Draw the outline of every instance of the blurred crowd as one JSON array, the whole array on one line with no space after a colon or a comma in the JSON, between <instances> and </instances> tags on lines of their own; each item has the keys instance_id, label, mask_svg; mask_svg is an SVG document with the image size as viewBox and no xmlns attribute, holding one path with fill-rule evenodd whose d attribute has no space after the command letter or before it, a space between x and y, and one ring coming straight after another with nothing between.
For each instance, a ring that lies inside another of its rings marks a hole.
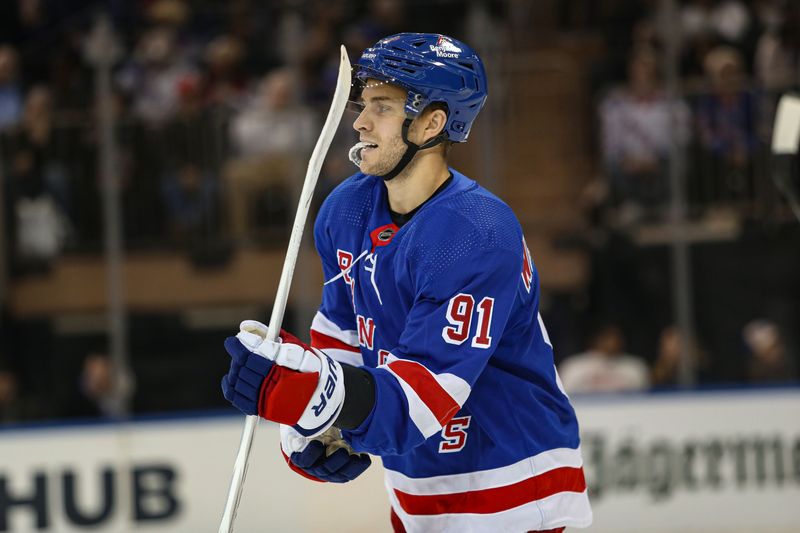
<instances>
[{"instance_id":1,"label":"blurred crowd","mask_svg":"<svg viewBox=\"0 0 800 533\"><path fill-rule=\"evenodd\" d=\"M626 339L621 327L612 322L601 322L589 326L585 351L566 357L558 367L563 386L568 393L616 393L666 389L682 386L681 369L684 343L687 343L689 373L696 382L707 383L713 380L709 373L709 355L698 344L696 339L685 339L678 328L669 325L659 333L655 357L626 353ZM740 343L741 349L737 356L742 358L744 372L740 379L749 384L790 384L798 379L797 362L788 348L779 327L775 322L764 319L757 319L747 323L741 331Z\"/></svg>"},{"instance_id":2,"label":"blurred crowd","mask_svg":"<svg viewBox=\"0 0 800 533\"><path fill-rule=\"evenodd\" d=\"M115 150L114 171L121 191L123 239L127 250L185 250L195 262L223 264L233 248L284 246L294 211L294 201L335 85L341 42L355 55L381 37L406 30L411 16L424 5L425 18L414 17L414 29L459 35L475 3L468 0L278 0L267 2L255 0L144 0L124 2L105 0L11 0L0 3L0 207L4 269L10 283L47 273L54 261L65 254L101 253L103 238L103 192L100 159L102 146L98 91L99 57L106 54L112 59L111 78ZM115 384L112 361L105 352L105 335L61 336L51 321L20 320L10 314L0 319L0 421L41 417L107 415L114 411L112 399L123 388L135 411L220 406L215 365L197 354L218 352L218 341L227 332L192 333L195 344L164 347L164 339L182 335L168 316L144 317L145 327L133 326L133 373L142 384L140 394L134 394L136 379ZM354 169L340 148L324 163L316 201ZM172 385L170 399L149 393L170 371L164 364L193 368L205 386ZM503 2L480 2L497 16ZM112 35L101 37L102 20L111 22Z\"/></svg>"},{"instance_id":3,"label":"blurred crowd","mask_svg":"<svg viewBox=\"0 0 800 533\"><path fill-rule=\"evenodd\" d=\"M583 346L576 355L560 354L561 377L568 392L600 392L641 390L681 385L683 372L695 384L728 382L787 383L798 381L797 328L800 318L800 296L795 275L776 269L770 282L764 266L770 261L796 266L796 221L770 176L770 145L775 111L780 95L800 89L800 3L786 0L685 0L674 3L676 12L664 11L665 3L656 1L566 2L561 24L571 32L604 28L605 50L588 70L591 95L596 104L597 178L589 182L584 195L596 231L592 239L593 267L587 320L569 331L583 333ZM674 164L687 201L681 208L696 240L690 268L694 281L692 304L698 336L687 340L672 323L675 285L671 261L663 246L669 244L669 230L648 241L645 229L675 225L671 168ZM668 68L669 52L674 53L674 68ZM634 345L633 354L626 352L626 345ZM670 15L677 25L664 22Z\"/></svg>"},{"instance_id":4,"label":"blurred crowd","mask_svg":"<svg viewBox=\"0 0 800 533\"><path fill-rule=\"evenodd\" d=\"M283 245L290 223L296 190L328 106L338 67L338 43L345 43L352 56L382 36L402 31L435 31L471 41L477 16L489 17L509 55L546 40L590 35L603 44L585 74L596 109L584 119L595 137L597 177L586 189L588 215L604 236L595 251L587 305L573 305L561 321L558 306L543 299L545 320L553 329L562 381L568 392L622 392L674 386L681 382L681 363L702 383L725 381L768 383L797 381L797 307L775 311L767 305L746 309L717 331L717 344L706 335L686 340L672 323L664 271L665 255L646 256L619 232L670 220L670 162L676 154L685 172L690 219L703 221L727 216L780 218L788 212L765 173L772 119L779 94L800 87L800 3L792 0L683 0L676 2L678 27L665 32L659 0L558 0L553 34L536 34L529 29L537 10L528 0L229 0L142 0L131 2L77 0L11 0L0 3L0 181L7 270L12 281L43 271L63 252L100 252L103 226L99 160L101 146L95 90L98 14L107 13L114 28L113 41L104 45L119 52L111 73L117 178L122 190L124 239L127 249L185 249L200 259L238 247ZM45 361L25 362L10 352L31 353L30 338L50 348L59 342L38 323L19 325L10 317L0 320L0 422L41 417L107 415L114 412L113 398L133 395L138 382L160 384L172 364L182 372L193 364L177 354L216 349L225 332L192 333L194 345L164 346L164 340L178 335L161 320L135 331L136 351L154 356L136 359L135 378L117 382L102 338L70 346ZM317 199L353 170L340 148L323 166ZM183 408L222 405L214 382L197 402L198 390L181 389L170 406ZM133 410L158 410L158 399L139 394ZM670 79L663 57L675 45L678 69ZM736 358L721 375L715 356ZM709 288L708 301L720 296Z\"/></svg>"},{"instance_id":5,"label":"blurred crowd","mask_svg":"<svg viewBox=\"0 0 800 533\"><path fill-rule=\"evenodd\" d=\"M226 242L233 245L255 241L268 245L288 227L289 197L302 175L327 107L338 68L338 42L355 54L382 36L404 30L410 13L420 3L400 0L327 1L317 0L260 2L249 0L227 2L172 0L142 0L137 2L13 0L0 7L0 167L3 172L5 217L14 274L38 269L62 251L98 249L101 238L101 190L98 174L99 128L94 100L96 68L92 47L119 49L112 76L117 152L115 169L122 189L126 246L133 248ZM445 1L429 7L418 29L457 33L460 22L446 15L454 9L467 10L468 1ZM113 42L97 44L95 32L99 13L109 14L114 28Z\"/></svg>"},{"instance_id":6,"label":"blurred crowd","mask_svg":"<svg viewBox=\"0 0 800 533\"><path fill-rule=\"evenodd\" d=\"M784 92L800 88L800 3L783 0L687 0L677 3L679 26L665 31L659 2L616 2L606 21L608 52L590 73L598 104L600 154L606 185L601 205L612 208L613 222L623 225L667 220L670 194L669 161L673 155L681 156L681 172L685 170L690 217L699 218L733 212L747 216L762 215L775 207L770 183L764 183L774 115L778 97ZM677 70L670 72L665 67L664 54L670 49L675 50Z\"/></svg>"}]
</instances>

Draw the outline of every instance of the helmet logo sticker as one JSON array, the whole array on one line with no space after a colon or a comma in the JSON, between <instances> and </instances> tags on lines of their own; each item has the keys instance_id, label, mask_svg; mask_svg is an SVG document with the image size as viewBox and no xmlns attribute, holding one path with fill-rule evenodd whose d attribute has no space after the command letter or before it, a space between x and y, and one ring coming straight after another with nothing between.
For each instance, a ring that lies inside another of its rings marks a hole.
<instances>
[{"instance_id":1,"label":"helmet logo sticker","mask_svg":"<svg viewBox=\"0 0 800 533\"><path fill-rule=\"evenodd\" d=\"M430 50L436 53L437 57L446 58L457 58L462 51L462 50L444 36L439 36L436 45L430 45Z\"/></svg>"}]
</instances>

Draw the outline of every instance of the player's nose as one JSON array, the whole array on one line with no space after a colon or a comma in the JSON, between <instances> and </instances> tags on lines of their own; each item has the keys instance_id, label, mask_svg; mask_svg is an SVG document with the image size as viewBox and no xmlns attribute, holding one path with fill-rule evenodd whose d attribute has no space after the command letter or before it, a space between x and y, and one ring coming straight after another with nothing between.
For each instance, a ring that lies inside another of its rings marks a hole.
<instances>
[{"instance_id":1,"label":"player's nose","mask_svg":"<svg viewBox=\"0 0 800 533\"><path fill-rule=\"evenodd\" d=\"M359 114L353 123L353 128L357 131L368 131L368 126L369 120L368 122L367 116L366 109L363 109Z\"/></svg>"}]
</instances>

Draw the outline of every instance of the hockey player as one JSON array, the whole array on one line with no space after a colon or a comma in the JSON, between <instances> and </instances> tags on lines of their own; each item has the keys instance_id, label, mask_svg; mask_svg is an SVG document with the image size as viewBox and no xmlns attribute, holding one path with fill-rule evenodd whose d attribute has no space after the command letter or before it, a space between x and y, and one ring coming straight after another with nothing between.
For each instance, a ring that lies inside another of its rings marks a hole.
<instances>
[{"instance_id":1,"label":"hockey player","mask_svg":"<svg viewBox=\"0 0 800 533\"><path fill-rule=\"evenodd\" d=\"M340 483L353 479L370 464L365 452L383 458L395 532L563 531L566 526L585 527L591 523L576 417L556 373L550 341L538 311L540 284L519 224L509 207L472 180L446 165L450 143L464 142L487 96L486 75L479 56L465 44L442 35L405 33L386 38L364 51L355 69L356 83L353 97L360 113L353 124L361 139L349 154L361 170L341 184L325 201L315 223L314 235L326 280L321 305L311 327L311 347L284 331L276 344L266 340L267 327L255 321L244 321L237 336L226 339L225 347L232 357L231 370L223 379L224 396L242 411L281 423L282 446L289 466L309 478Z\"/></svg>"}]
</instances>

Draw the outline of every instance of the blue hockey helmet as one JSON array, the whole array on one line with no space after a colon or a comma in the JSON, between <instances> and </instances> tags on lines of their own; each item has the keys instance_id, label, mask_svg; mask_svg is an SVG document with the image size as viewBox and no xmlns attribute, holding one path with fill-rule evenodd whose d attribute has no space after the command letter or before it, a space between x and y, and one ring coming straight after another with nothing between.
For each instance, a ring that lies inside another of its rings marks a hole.
<instances>
[{"instance_id":1,"label":"blue hockey helmet","mask_svg":"<svg viewBox=\"0 0 800 533\"><path fill-rule=\"evenodd\" d=\"M388 82L408 90L405 111L407 116L414 118L431 103L438 102L446 104L448 116L444 131L448 140L452 142L463 142L467 139L471 126L487 99L487 79L483 64L476 52L462 42L440 34L402 33L382 39L364 51L355 68L355 77L363 83L369 78Z\"/></svg>"}]
</instances>

